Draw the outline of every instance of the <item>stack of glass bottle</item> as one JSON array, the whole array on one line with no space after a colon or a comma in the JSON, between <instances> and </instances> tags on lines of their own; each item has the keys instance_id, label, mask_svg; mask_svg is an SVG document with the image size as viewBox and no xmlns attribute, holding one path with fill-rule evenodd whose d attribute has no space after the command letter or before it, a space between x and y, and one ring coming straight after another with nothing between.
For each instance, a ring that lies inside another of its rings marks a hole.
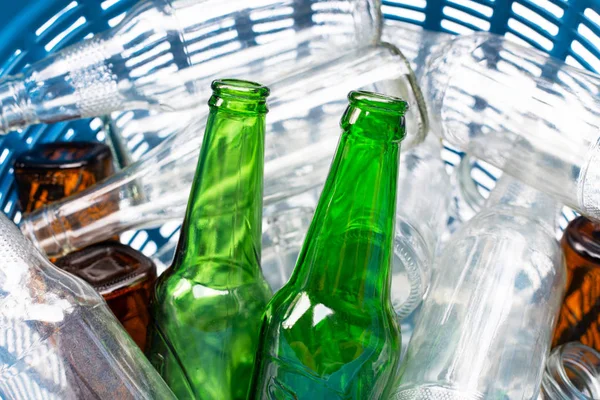
<instances>
[{"instance_id":1,"label":"stack of glass bottle","mask_svg":"<svg viewBox=\"0 0 600 400\"><path fill-rule=\"evenodd\" d=\"M49 255L63 254L126 230L182 216L189 195L183 228L172 266L159 278L153 300L148 357L177 397L211 399L338 399L537 398L597 398L600 394L600 355L574 340L599 348L597 222L580 217L569 226L560 246L553 236L559 200L592 218L600 217L600 168L597 94L600 78L548 60L546 55L482 34L430 43L434 52L415 76L392 46L362 47L311 70L317 55L345 53L350 38L363 45L377 42L378 30L372 2L284 1L255 9L236 2L228 9L216 7L200 24L193 15L213 2L181 1L166 7L142 1L115 30L27 68L24 76L5 79L0 87L0 130L134 107L177 109L199 102L215 67L226 65L229 76L264 77L273 90L274 125L289 122L306 103L340 107L339 93L352 78L354 86L373 85L384 93L351 91L338 145L331 118L308 126L324 136L305 147L290 134L266 147L268 88L252 82L225 78L214 82L209 113L197 113L195 126L166 140L155 152L94 189L25 217L21 230ZM20 306L29 296L10 297L0 316L29 328L33 320L53 335L68 331L60 322L84 303L93 305L85 320L102 339L89 332L80 341L101 354L82 367L65 350L78 346L61 337L43 348L65 360L57 369L66 383L51 388L45 377L54 371L26 349L14 358L8 341L1 395L8 398L40 397L22 393L21 381L34 382L32 391L54 391L64 398L97 397L168 398L172 394L142 359L120 328L108 317L93 325L88 318L106 314L105 306L95 301L88 286L55 270L29 246L17 246L16 256L0 251L10 267L21 258L28 278L13 279L6 269L0 283L13 290L34 290L41 307ZM433 133L526 183L504 176L485 205L477 198L472 220L465 223L436 256L447 218L449 183L439 159L439 142L431 135L399 162L400 144L407 129L409 148L422 142L431 119ZM225 43L233 35L227 22L233 15L238 35L244 18L256 22L276 8L279 17L292 8L296 32L292 46L281 49L276 42L235 39L230 51L214 59L202 59L205 28L217 20ZM262 200L267 206L265 238L273 232L293 234L285 251L298 260L292 273L289 262L275 261L276 271L261 272ZM401 364L399 320L411 313L427 291L431 274L433 278L405 358ZM272 72L262 68L274 54L290 55L310 41L326 44ZM307 208L280 213L279 202L310 189L315 202ZM318 15L340 21L337 32L313 28ZM12 241L24 241L9 223L1 221ZM105 388L97 380L91 366L107 371ZM419 76L429 105L426 112L416 80ZM104 211L82 223L80 218L96 207ZM556 73L537 76L534 71L542 64ZM516 102L505 101L516 88L522 92ZM77 282L77 296L62 295ZM55 295L66 297L55 314ZM147 74L147 64L165 61ZM195 57L163 57L182 52ZM389 87L408 101L389 95ZM202 142L198 126L207 128ZM288 68L300 69L287 79ZM199 69L192 58L205 60ZM246 62L230 62L243 54Z\"/></svg>"}]
</instances>

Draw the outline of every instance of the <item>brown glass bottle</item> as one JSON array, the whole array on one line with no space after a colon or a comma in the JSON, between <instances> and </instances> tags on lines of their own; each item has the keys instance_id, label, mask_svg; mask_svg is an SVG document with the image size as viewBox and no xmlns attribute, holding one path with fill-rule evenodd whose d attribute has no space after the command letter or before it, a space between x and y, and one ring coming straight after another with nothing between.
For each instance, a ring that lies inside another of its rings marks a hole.
<instances>
[{"instance_id":1,"label":"brown glass bottle","mask_svg":"<svg viewBox=\"0 0 600 400\"><path fill-rule=\"evenodd\" d=\"M571 222L566 229L561 242L566 259L567 270L568 274L567 289L553 338L553 347L572 341L578 341L588 346L600 351L600 222L595 222L584 217L578 217Z\"/></svg>"},{"instance_id":2,"label":"brown glass bottle","mask_svg":"<svg viewBox=\"0 0 600 400\"><path fill-rule=\"evenodd\" d=\"M57 201L81 191L114 173L114 169L112 157L109 147L101 143L95 142L56 142L42 144L18 156L14 164L15 177L20 205L23 212L28 213L50 203Z\"/></svg>"},{"instance_id":3,"label":"brown glass bottle","mask_svg":"<svg viewBox=\"0 0 600 400\"><path fill-rule=\"evenodd\" d=\"M156 278L156 266L148 257L128 246L115 242L103 242L69 254L57 260L56 265L62 269L76 275L89 283L102 295L117 318L141 349L144 350L146 345L146 332L150 317L148 307Z\"/></svg>"}]
</instances>

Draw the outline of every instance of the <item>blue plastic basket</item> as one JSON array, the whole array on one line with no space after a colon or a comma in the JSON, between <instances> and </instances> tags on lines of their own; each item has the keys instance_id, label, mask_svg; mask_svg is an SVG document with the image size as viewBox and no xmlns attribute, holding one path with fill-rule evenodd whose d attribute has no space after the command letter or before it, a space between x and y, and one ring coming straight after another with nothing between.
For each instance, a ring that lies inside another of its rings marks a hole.
<instances>
[{"instance_id":1,"label":"blue plastic basket","mask_svg":"<svg viewBox=\"0 0 600 400\"><path fill-rule=\"evenodd\" d=\"M600 71L600 2L594 0L383 0L383 12L386 18L416 24L430 30L459 34L485 30L510 37L514 40L533 46L571 64L594 71ZM3 0L0 19L0 75L18 73L24 66L43 58L50 53L116 25L136 0L28 0L23 2ZM51 125L34 126L21 133L14 133L0 140L0 208L18 222L20 218L13 181L12 164L15 156L34 145L38 141L104 139L105 134L102 120L95 118ZM154 229L127 235L127 239L132 246L150 255L167 242L176 231L175 229ZM494 179L482 169L484 178ZM456 159L448 159L451 164Z\"/></svg>"}]
</instances>

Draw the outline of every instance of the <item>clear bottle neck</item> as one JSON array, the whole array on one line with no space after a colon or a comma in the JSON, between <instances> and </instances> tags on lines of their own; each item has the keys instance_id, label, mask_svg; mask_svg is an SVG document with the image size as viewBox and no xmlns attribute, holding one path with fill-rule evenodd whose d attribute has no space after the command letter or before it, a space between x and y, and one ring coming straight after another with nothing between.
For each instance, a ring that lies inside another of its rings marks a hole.
<instances>
[{"instance_id":1,"label":"clear bottle neck","mask_svg":"<svg viewBox=\"0 0 600 400\"><path fill-rule=\"evenodd\" d=\"M540 398L544 400L570 400L572 399L591 400L600 398L600 353L578 342L571 342L554 349L547 361L542 382L541 394Z\"/></svg>"}]
</instances>

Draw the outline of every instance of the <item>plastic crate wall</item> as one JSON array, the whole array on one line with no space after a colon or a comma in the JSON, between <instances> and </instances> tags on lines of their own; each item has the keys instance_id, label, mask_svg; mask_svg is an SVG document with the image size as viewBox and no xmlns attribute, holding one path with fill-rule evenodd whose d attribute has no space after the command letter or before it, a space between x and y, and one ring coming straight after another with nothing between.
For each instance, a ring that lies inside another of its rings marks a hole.
<instances>
[{"instance_id":1,"label":"plastic crate wall","mask_svg":"<svg viewBox=\"0 0 600 400\"><path fill-rule=\"evenodd\" d=\"M600 72L600 2L588 0L395 0L383 0L383 12L386 18L416 24L430 30L459 34L480 30L488 30L542 50L570 64ZM43 58L49 53L108 29L119 23L136 0L26 0L14 3L4 0L3 11L0 16L0 75L16 74L27 65ZM104 124L100 118L36 126L0 138L0 209L18 222L20 218L13 182L12 166L15 156L40 141L73 140L105 140ZM177 224L168 224L159 229L130 232L121 238L147 255L152 255L177 232ZM484 189L490 187L495 175L483 164L473 177ZM447 150L446 161L451 164L460 159L460 154ZM144 143L128 143L131 153L135 153Z\"/></svg>"}]
</instances>

